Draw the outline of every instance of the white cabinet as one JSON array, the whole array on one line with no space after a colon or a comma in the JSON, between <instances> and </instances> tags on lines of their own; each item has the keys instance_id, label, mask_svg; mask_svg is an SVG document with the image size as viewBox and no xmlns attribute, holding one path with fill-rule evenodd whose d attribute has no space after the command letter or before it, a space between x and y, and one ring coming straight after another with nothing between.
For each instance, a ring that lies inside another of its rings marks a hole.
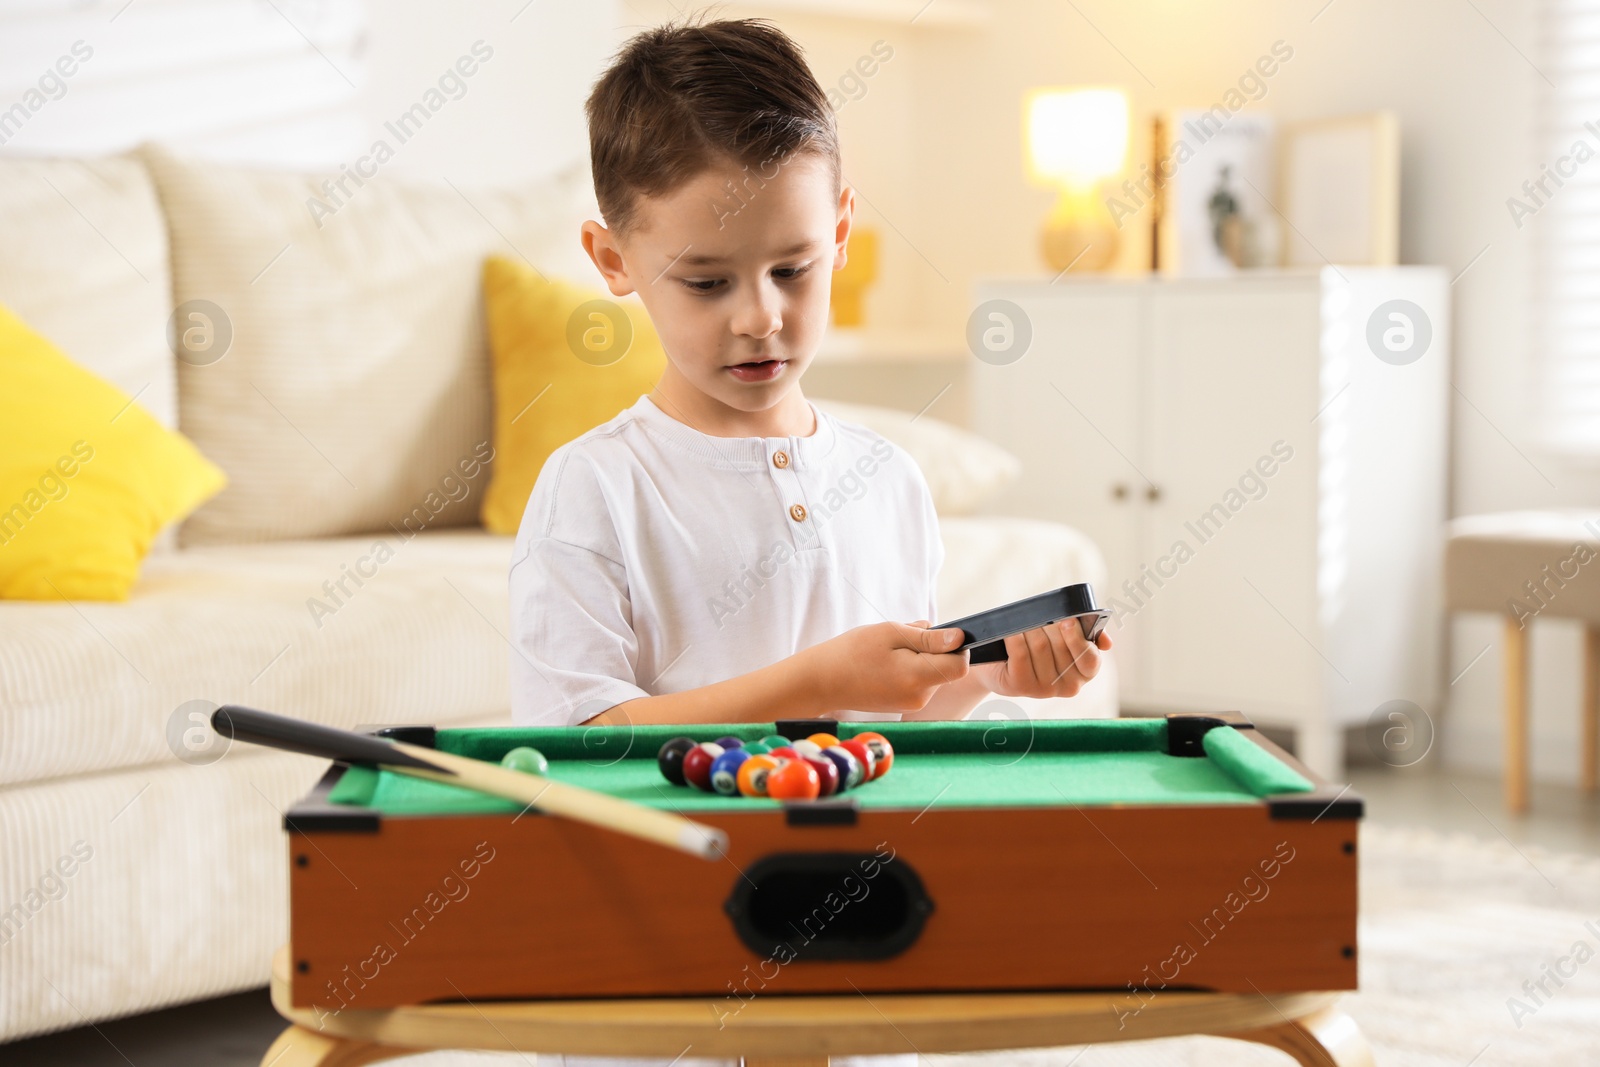
<instances>
[{"instance_id":1,"label":"white cabinet","mask_svg":"<svg viewBox=\"0 0 1600 1067\"><path fill-rule=\"evenodd\" d=\"M1117 615L1112 627L1127 711L1240 710L1261 723L1295 728L1301 757L1321 773L1336 774L1342 766L1342 731L1394 698L1436 710L1440 688L1439 574L1446 495L1449 323L1447 277L1438 268L1327 268L1314 272L1255 272L1228 279L1077 279L980 282L975 295L979 334L990 323L998 350L985 352L972 369L973 428L1022 456L1026 473L990 510L1067 522L1092 535L1107 558L1113 581L1097 594Z\"/></svg>"}]
</instances>

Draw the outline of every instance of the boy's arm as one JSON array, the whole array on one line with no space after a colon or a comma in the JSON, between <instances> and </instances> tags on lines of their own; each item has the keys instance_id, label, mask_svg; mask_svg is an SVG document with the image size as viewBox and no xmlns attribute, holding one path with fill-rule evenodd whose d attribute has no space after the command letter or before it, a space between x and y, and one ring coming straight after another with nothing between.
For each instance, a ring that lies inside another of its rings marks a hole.
<instances>
[{"instance_id":1,"label":"boy's arm","mask_svg":"<svg viewBox=\"0 0 1600 1067\"><path fill-rule=\"evenodd\" d=\"M924 625L887 622L858 627L756 671L696 689L627 700L586 721L602 724L638 724L772 721L784 717L826 717L847 709L905 712L925 707L936 693L963 679L969 670L964 654L950 652L964 637L959 629L931 630Z\"/></svg>"},{"instance_id":2,"label":"boy's arm","mask_svg":"<svg viewBox=\"0 0 1600 1067\"><path fill-rule=\"evenodd\" d=\"M960 679L941 686L922 709L902 714L902 721L957 720L966 718L975 707L992 694L976 674L969 673Z\"/></svg>"},{"instance_id":3,"label":"boy's arm","mask_svg":"<svg viewBox=\"0 0 1600 1067\"><path fill-rule=\"evenodd\" d=\"M594 725L724 723L785 718L810 718L824 716L826 703L808 677L801 653L743 675L738 676L700 688L625 701L586 721ZM751 716L754 709L760 709L759 716Z\"/></svg>"}]
</instances>

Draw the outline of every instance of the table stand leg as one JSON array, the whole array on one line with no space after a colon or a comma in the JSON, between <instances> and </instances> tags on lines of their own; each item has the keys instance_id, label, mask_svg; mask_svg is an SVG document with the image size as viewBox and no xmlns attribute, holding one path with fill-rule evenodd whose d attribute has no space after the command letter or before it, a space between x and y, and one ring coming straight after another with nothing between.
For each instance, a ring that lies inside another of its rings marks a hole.
<instances>
[{"instance_id":1,"label":"table stand leg","mask_svg":"<svg viewBox=\"0 0 1600 1067\"><path fill-rule=\"evenodd\" d=\"M1581 735L1582 739L1580 785L1585 792L1594 793L1600 786L1600 625L1590 624L1585 627L1584 665L1583 672L1584 686Z\"/></svg>"},{"instance_id":2,"label":"table stand leg","mask_svg":"<svg viewBox=\"0 0 1600 1067\"><path fill-rule=\"evenodd\" d=\"M291 1025L280 1034L262 1060L262 1067L355 1067L414 1054L419 1050L386 1047L342 1038Z\"/></svg>"},{"instance_id":3,"label":"table stand leg","mask_svg":"<svg viewBox=\"0 0 1600 1067\"><path fill-rule=\"evenodd\" d=\"M1262 1030L1231 1034L1225 1036L1269 1046L1283 1051L1304 1067L1374 1067L1375 1062L1364 1036L1351 1018L1334 1006L1298 1019L1287 1020L1278 1026Z\"/></svg>"},{"instance_id":4,"label":"table stand leg","mask_svg":"<svg viewBox=\"0 0 1600 1067\"><path fill-rule=\"evenodd\" d=\"M1508 812L1522 814L1528 810L1527 693L1526 669L1527 653L1527 632L1515 616L1505 616L1503 628L1503 669L1505 729L1504 748L1504 802Z\"/></svg>"}]
</instances>

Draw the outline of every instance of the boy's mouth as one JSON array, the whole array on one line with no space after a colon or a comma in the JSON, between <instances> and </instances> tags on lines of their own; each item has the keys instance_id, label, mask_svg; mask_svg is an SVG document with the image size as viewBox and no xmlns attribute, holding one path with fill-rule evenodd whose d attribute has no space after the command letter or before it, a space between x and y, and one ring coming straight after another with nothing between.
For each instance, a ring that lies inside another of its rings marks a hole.
<instances>
[{"instance_id":1,"label":"boy's mouth","mask_svg":"<svg viewBox=\"0 0 1600 1067\"><path fill-rule=\"evenodd\" d=\"M769 360L749 362L727 367L728 372L741 382L757 382L770 380L778 376L787 364L786 360L769 359Z\"/></svg>"}]
</instances>

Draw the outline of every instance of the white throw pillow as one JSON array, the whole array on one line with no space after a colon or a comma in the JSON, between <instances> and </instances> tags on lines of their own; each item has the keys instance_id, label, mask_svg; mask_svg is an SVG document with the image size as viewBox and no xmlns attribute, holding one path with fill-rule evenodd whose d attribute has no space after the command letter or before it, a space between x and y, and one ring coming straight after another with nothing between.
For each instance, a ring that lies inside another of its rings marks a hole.
<instances>
[{"instance_id":1,"label":"white throw pillow","mask_svg":"<svg viewBox=\"0 0 1600 1067\"><path fill-rule=\"evenodd\" d=\"M562 270L573 262L588 174L575 167L512 192L370 177L359 185L349 175L311 176L185 160L153 145L142 149L168 217L174 304L205 300L220 310L233 337L222 358L178 361L179 427L229 475L230 486L182 525L184 545L321 537L475 524L489 473L492 392L480 287L483 258L490 252L524 257L540 271Z\"/></svg>"},{"instance_id":2,"label":"white throw pillow","mask_svg":"<svg viewBox=\"0 0 1600 1067\"><path fill-rule=\"evenodd\" d=\"M176 426L175 358L164 340L170 308L166 223L144 164L133 157L93 159L3 159L0 168L0 302L80 365L120 387L167 428Z\"/></svg>"},{"instance_id":3,"label":"white throw pillow","mask_svg":"<svg viewBox=\"0 0 1600 1067\"><path fill-rule=\"evenodd\" d=\"M842 421L855 423L878 433L915 460L928 483L937 512L942 515L965 515L974 513L989 498L1021 475L1022 463L1015 455L985 438L941 420L896 409L817 399L816 404Z\"/></svg>"}]
</instances>

